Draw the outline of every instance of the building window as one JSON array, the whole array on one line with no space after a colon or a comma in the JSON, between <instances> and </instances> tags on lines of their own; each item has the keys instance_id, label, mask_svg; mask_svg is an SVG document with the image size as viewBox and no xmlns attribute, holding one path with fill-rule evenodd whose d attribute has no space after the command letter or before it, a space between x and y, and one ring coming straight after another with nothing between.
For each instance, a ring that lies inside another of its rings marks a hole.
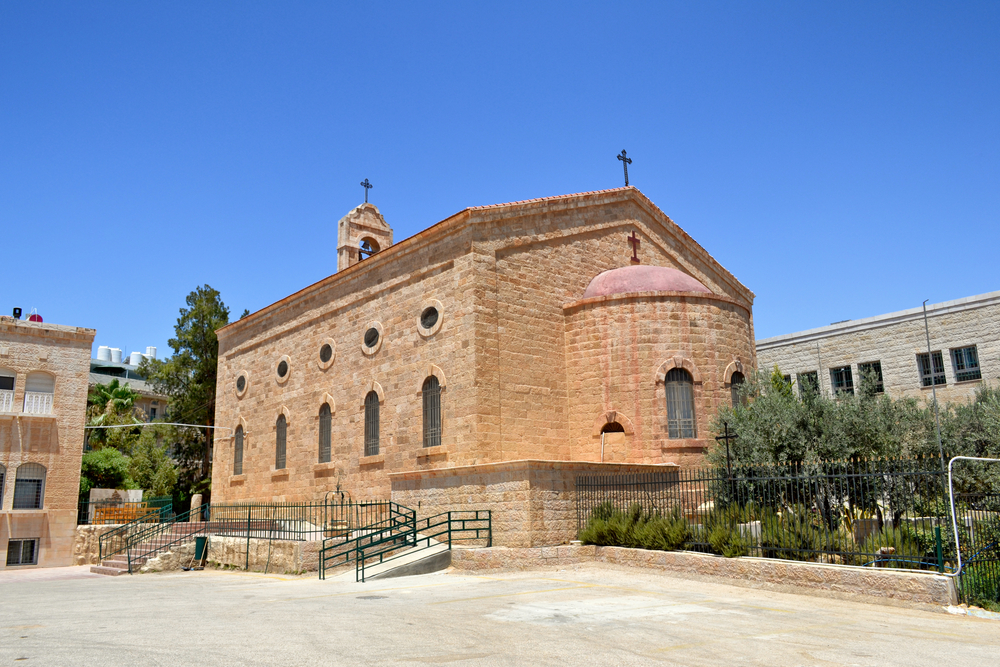
<instances>
[{"instance_id":1,"label":"building window","mask_svg":"<svg viewBox=\"0 0 1000 667\"><path fill-rule=\"evenodd\" d=\"M420 321L421 326L425 329L432 329L439 319L439 313L436 307L430 306L425 308L421 314Z\"/></svg>"},{"instance_id":2,"label":"building window","mask_svg":"<svg viewBox=\"0 0 1000 667\"><path fill-rule=\"evenodd\" d=\"M43 505L46 470L42 465L34 463L26 463L18 467L16 472L13 503L12 509L16 510L23 509L42 509Z\"/></svg>"},{"instance_id":3,"label":"building window","mask_svg":"<svg viewBox=\"0 0 1000 667\"><path fill-rule=\"evenodd\" d=\"M982 378L976 346L971 346L952 350L951 352L956 381L981 380Z\"/></svg>"},{"instance_id":4,"label":"building window","mask_svg":"<svg viewBox=\"0 0 1000 667\"><path fill-rule=\"evenodd\" d=\"M280 470L286 468L286 452L287 422L285 417L283 414L277 418L276 429L275 469Z\"/></svg>"},{"instance_id":5,"label":"building window","mask_svg":"<svg viewBox=\"0 0 1000 667\"><path fill-rule=\"evenodd\" d=\"M152 421L156 419L157 417L157 408L155 407L151 407L149 411L149 420Z\"/></svg>"},{"instance_id":6,"label":"building window","mask_svg":"<svg viewBox=\"0 0 1000 667\"><path fill-rule=\"evenodd\" d=\"M441 445L441 421L440 384L436 376L429 376L424 382L422 387L423 409L423 447L429 447Z\"/></svg>"},{"instance_id":7,"label":"building window","mask_svg":"<svg viewBox=\"0 0 1000 667\"><path fill-rule=\"evenodd\" d=\"M13 371L6 369L0 369L0 412L14 412L14 392L16 376Z\"/></svg>"},{"instance_id":8,"label":"building window","mask_svg":"<svg viewBox=\"0 0 1000 667\"><path fill-rule=\"evenodd\" d=\"M880 360L873 362L858 363L859 374L863 382L866 376L871 376L874 381L874 389L875 393L884 393L884 384Z\"/></svg>"},{"instance_id":9,"label":"building window","mask_svg":"<svg viewBox=\"0 0 1000 667\"><path fill-rule=\"evenodd\" d=\"M322 403L319 413L319 430L318 459L319 463L329 463L331 459L332 425L332 412L329 403Z\"/></svg>"},{"instance_id":10,"label":"building window","mask_svg":"<svg viewBox=\"0 0 1000 667\"><path fill-rule=\"evenodd\" d=\"M238 394L242 394L246 389L247 379L245 374L241 374L236 381L236 389Z\"/></svg>"},{"instance_id":11,"label":"building window","mask_svg":"<svg viewBox=\"0 0 1000 667\"><path fill-rule=\"evenodd\" d=\"M745 377L740 371L735 371L732 375L730 380L731 390L731 396L732 406L735 407L740 404L745 404L745 397L741 397L740 390L745 381Z\"/></svg>"},{"instance_id":12,"label":"building window","mask_svg":"<svg viewBox=\"0 0 1000 667\"><path fill-rule=\"evenodd\" d=\"M832 388L835 394L847 393L852 394L854 393L853 379L851 366L843 366L845 367L831 368L830 371Z\"/></svg>"},{"instance_id":13,"label":"building window","mask_svg":"<svg viewBox=\"0 0 1000 667\"><path fill-rule=\"evenodd\" d=\"M920 372L921 386L928 387L934 385L942 385L946 384L943 360L941 351L936 351L931 353L931 357L933 361L933 375L927 353L922 353L917 355L919 374Z\"/></svg>"},{"instance_id":14,"label":"building window","mask_svg":"<svg viewBox=\"0 0 1000 667\"><path fill-rule=\"evenodd\" d=\"M37 539L21 539L19 540L9 540L8 545L6 564L7 566L28 565L36 565L38 556Z\"/></svg>"},{"instance_id":15,"label":"building window","mask_svg":"<svg viewBox=\"0 0 1000 667\"><path fill-rule=\"evenodd\" d=\"M373 456L379 454L379 396L373 389L366 395L365 402L365 431L364 452L365 456Z\"/></svg>"},{"instance_id":16,"label":"building window","mask_svg":"<svg viewBox=\"0 0 1000 667\"><path fill-rule=\"evenodd\" d=\"M319 355L322 363L327 363L332 359L333 353L333 347L328 343L326 343L321 346Z\"/></svg>"},{"instance_id":17,"label":"building window","mask_svg":"<svg viewBox=\"0 0 1000 667\"><path fill-rule=\"evenodd\" d=\"M6 474L6 469L4 465L0 464L0 504L4 496L4 485Z\"/></svg>"},{"instance_id":18,"label":"building window","mask_svg":"<svg viewBox=\"0 0 1000 667\"><path fill-rule=\"evenodd\" d=\"M236 431L234 441L234 452L233 475L243 475L244 438L244 431L242 425L238 425Z\"/></svg>"},{"instance_id":19,"label":"building window","mask_svg":"<svg viewBox=\"0 0 1000 667\"><path fill-rule=\"evenodd\" d=\"M41 372L31 372L26 377L23 413L30 414L51 414L52 410L55 378L47 373Z\"/></svg>"},{"instance_id":20,"label":"building window","mask_svg":"<svg viewBox=\"0 0 1000 667\"><path fill-rule=\"evenodd\" d=\"M607 433L626 433L623 425L617 422L608 422L602 427L601 432L602 434Z\"/></svg>"},{"instance_id":21,"label":"building window","mask_svg":"<svg viewBox=\"0 0 1000 667\"><path fill-rule=\"evenodd\" d=\"M691 376L686 370L679 368L673 368L666 374L665 383L668 423L668 438L675 439L696 438L696 432L693 389L693 380Z\"/></svg>"},{"instance_id":22,"label":"building window","mask_svg":"<svg viewBox=\"0 0 1000 667\"><path fill-rule=\"evenodd\" d=\"M809 395L817 395L819 391L818 371L809 371L797 374L797 380L799 388L799 392L800 398L804 398Z\"/></svg>"}]
</instances>

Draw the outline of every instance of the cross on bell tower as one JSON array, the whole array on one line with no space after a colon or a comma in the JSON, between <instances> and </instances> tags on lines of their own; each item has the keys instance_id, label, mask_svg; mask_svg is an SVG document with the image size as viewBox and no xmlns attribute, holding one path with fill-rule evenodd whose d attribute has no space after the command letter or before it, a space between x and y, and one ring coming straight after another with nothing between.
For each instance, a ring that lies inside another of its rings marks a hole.
<instances>
[{"instance_id":1,"label":"cross on bell tower","mask_svg":"<svg viewBox=\"0 0 1000 667\"><path fill-rule=\"evenodd\" d=\"M359 184L365 188L365 203L368 203L368 193L369 189L373 188L373 185L369 183L367 178Z\"/></svg>"},{"instance_id":2,"label":"cross on bell tower","mask_svg":"<svg viewBox=\"0 0 1000 667\"><path fill-rule=\"evenodd\" d=\"M632 163L632 159L627 157L626 151L623 149L620 155L616 156L618 160L622 161L624 170L625 186L627 187L629 184L627 166Z\"/></svg>"}]
</instances>

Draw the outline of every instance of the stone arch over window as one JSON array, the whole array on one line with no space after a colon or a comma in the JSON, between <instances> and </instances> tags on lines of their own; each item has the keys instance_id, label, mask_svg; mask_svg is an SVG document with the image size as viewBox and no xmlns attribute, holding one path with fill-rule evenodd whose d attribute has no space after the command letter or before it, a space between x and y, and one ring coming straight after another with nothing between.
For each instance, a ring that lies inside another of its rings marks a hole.
<instances>
[{"instance_id":1,"label":"stone arch over window","mask_svg":"<svg viewBox=\"0 0 1000 667\"><path fill-rule=\"evenodd\" d=\"M669 357L661 363L656 372L655 377L655 382L659 384L666 382L666 377L670 370L677 368L687 371L695 384L702 384L702 379L697 368L689 358L677 354Z\"/></svg>"},{"instance_id":2,"label":"stone arch over window","mask_svg":"<svg viewBox=\"0 0 1000 667\"><path fill-rule=\"evenodd\" d=\"M12 509L16 510L23 509L42 509L44 505L44 495L46 476L46 469L43 465L35 463L26 463L19 466L16 472L13 503Z\"/></svg>"},{"instance_id":3,"label":"stone arch over window","mask_svg":"<svg viewBox=\"0 0 1000 667\"><path fill-rule=\"evenodd\" d=\"M601 413L594 421L593 435L598 438L602 433L613 432L622 432L628 435L634 434L634 426L630 419L625 415L614 410ZM615 426L620 427L620 431L614 428Z\"/></svg>"},{"instance_id":4,"label":"stone arch over window","mask_svg":"<svg viewBox=\"0 0 1000 667\"><path fill-rule=\"evenodd\" d=\"M436 376L430 375L424 381L422 386L423 442L423 447L432 447L441 445L442 424L441 403L441 384Z\"/></svg>"},{"instance_id":5,"label":"stone arch over window","mask_svg":"<svg viewBox=\"0 0 1000 667\"><path fill-rule=\"evenodd\" d=\"M378 382L372 381L369 387L369 393L373 392L377 395L378 399L378 403L381 404L385 401L384 391L382 387ZM366 393L365 399L362 406L366 406L368 401L368 394Z\"/></svg>"},{"instance_id":6,"label":"stone arch over window","mask_svg":"<svg viewBox=\"0 0 1000 667\"><path fill-rule=\"evenodd\" d=\"M732 377L734 373L738 373L744 376L745 380L745 371L743 363L737 359L729 363L725 370L723 380L727 385L732 383Z\"/></svg>"},{"instance_id":7,"label":"stone arch over window","mask_svg":"<svg viewBox=\"0 0 1000 667\"><path fill-rule=\"evenodd\" d=\"M426 370L426 375L435 377L437 380L442 390L446 388L446 377L441 368L433 364L429 364ZM423 391L423 385L427 378L420 383L419 391Z\"/></svg>"},{"instance_id":8,"label":"stone arch over window","mask_svg":"<svg viewBox=\"0 0 1000 667\"><path fill-rule=\"evenodd\" d=\"M318 443L318 463L328 463L331 461L332 439L332 409L330 403L324 402L320 405L319 414Z\"/></svg>"},{"instance_id":9,"label":"stone arch over window","mask_svg":"<svg viewBox=\"0 0 1000 667\"><path fill-rule=\"evenodd\" d=\"M696 420L694 401L694 381L692 375L684 368L674 367L666 373L664 382L668 422L668 439L689 439L697 437Z\"/></svg>"},{"instance_id":10,"label":"stone arch over window","mask_svg":"<svg viewBox=\"0 0 1000 667\"><path fill-rule=\"evenodd\" d=\"M364 456L374 456L379 454L380 448L380 404L382 400L380 395L374 388L367 393L364 403L365 413Z\"/></svg>"},{"instance_id":11,"label":"stone arch over window","mask_svg":"<svg viewBox=\"0 0 1000 667\"><path fill-rule=\"evenodd\" d=\"M287 440L287 430L288 420L284 408L278 416L275 423L275 470L281 470L286 468Z\"/></svg>"},{"instance_id":12,"label":"stone arch over window","mask_svg":"<svg viewBox=\"0 0 1000 667\"><path fill-rule=\"evenodd\" d=\"M233 471L233 475L243 475L243 470L244 446L245 433L243 425L239 424L236 428L234 436Z\"/></svg>"}]
</instances>

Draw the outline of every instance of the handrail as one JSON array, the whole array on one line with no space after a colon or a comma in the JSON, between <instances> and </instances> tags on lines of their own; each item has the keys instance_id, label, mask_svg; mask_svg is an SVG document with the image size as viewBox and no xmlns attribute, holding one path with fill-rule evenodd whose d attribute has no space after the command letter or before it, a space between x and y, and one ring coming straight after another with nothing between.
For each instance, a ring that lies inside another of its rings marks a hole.
<instances>
[{"instance_id":1,"label":"handrail","mask_svg":"<svg viewBox=\"0 0 1000 667\"><path fill-rule=\"evenodd\" d=\"M129 545L129 532L141 525L147 525L151 523L150 519L151 515L147 515L107 531L99 536L99 557L100 561L123 552ZM156 513L158 524L167 513L172 513L172 505L159 508ZM117 548L112 545L113 540L123 540L121 546ZM109 545L106 552L105 544Z\"/></svg>"},{"instance_id":2,"label":"handrail","mask_svg":"<svg viewBox=\"0 0 1000 667\"><path fill-rule=\"evenodd\" d=\"M138 532L133 535L133 539L126 551L129 572L131 575L133 568L133 563L143 558L148 558L151 554L158 553L180 542L189 540L192 536L196 536L209 530L212 523L208 521L190 522L192 512L200 513L204 516L210 516L210 505L205 504L197 508L176 516L174 521L162 524L157 524L143 532ZM198 526L194 529L187 531L172 541L156 546L144 552L133 553L133 549L138 546L151 541L168 532L172 533L177 524L189 526Z\"/></svg>"},{"instance_id":3,"label":"handrail","mask_svg":"<svg viewBox=\"0 0 1000 667\"><path fill-rule=\"evenodd\" d=\"M388 511L388 515L373 523L355 527L353 531L359 534L332 545L333 540L339 540L340 538L324 538L319 555L319 579L325 579L326 570L330 565L349 564L353 555L356 559L358 551L358 546L367 540L371 542L384 537L386 533L392 534L402 526L415 522L415 511L390 501L384 504Z\"/></svg>"}]
</instances>

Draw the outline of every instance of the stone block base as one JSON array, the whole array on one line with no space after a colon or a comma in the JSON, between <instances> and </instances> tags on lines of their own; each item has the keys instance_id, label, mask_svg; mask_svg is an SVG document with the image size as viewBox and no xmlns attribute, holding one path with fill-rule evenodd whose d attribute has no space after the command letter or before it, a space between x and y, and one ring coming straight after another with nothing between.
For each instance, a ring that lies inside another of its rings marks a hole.
<instances>
[{"instance_id":1,"label":"stone block base","mask_svg":"<svg viewBox=\"0 0 1000 667\"><path fill-rule=\"evenodd\" d=\"M270 540L253 538L249 540L249 559L248 556L248 540L244 537L230 537L210 536L208 547L208 564L217 567L226 567L242 570L246 569L249 560L249 571L289 574L318 571L318 557L321 543L317 541Z\"/></svg>"},{"instance_id":2,"label":"stone block base","mask_svg":"<svg viewBox=\"0 0 1000 667\"><path fill-rule=\"evenodd\" d=\"M565 545L547 548L521 548L457 549L453 551L452 566L457 569L482 572L519 570L597 562L623 567L639 567L680 574L685 578L701 579L746 587L839 598L890 605L934 608L939 611L958 602L953 578L926 572L907 572L828 564L808 563L748 557L731 558L684 551L670 552L610 547Z\"/></svg>"}]
</instances>

